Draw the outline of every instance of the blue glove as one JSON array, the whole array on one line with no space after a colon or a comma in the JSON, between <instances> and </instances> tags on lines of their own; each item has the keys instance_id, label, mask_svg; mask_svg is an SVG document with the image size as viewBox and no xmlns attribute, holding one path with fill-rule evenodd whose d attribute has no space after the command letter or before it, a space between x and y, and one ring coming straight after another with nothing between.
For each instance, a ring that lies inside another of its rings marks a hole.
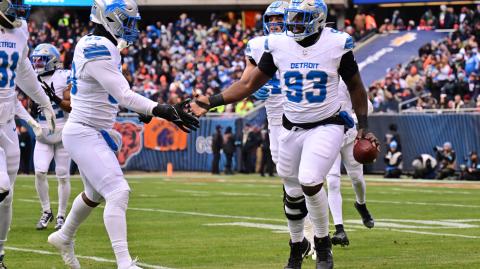
<instances>
[{"instance_id":1,"label":"blue glove","mask_svg":"<svg viewBox=\"0 0 480 269\"><path fill-rule=\"evenodd\" d=\"M263 87L256 91L253 95L257 100L267 100L270 95L270 89L267 87L263 86Z\"/></svg>"},{"instance_id":2,"label":"blue glove","mask_svg":"<svg viewBox=\"0 0 480 269\"><path fill-rule=\"evenodd\" d=\"M345 127L346 125L349 129L354 127L355 125L355 123L353 119L348 112L344 111L341 111L339 114L340 118L345 122Z\"/></svg>"}]
</instances>

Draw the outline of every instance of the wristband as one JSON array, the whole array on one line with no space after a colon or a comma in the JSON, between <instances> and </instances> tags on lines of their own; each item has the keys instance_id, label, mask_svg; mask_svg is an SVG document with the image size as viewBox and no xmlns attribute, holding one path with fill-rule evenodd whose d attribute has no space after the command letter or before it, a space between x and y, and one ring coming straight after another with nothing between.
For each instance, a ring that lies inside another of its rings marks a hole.
<instances>
[{"instance_id":1,"label":"wristband","mask_svg":"<svg viewBox=\"0 0 480 269\"><path fill-rule=\"evenodd\" d=\"M213 108L219 106L225 105L225 102L222 94L217 94L209 97L209 102L210 108Z\"/></svg>"}]
</instances>

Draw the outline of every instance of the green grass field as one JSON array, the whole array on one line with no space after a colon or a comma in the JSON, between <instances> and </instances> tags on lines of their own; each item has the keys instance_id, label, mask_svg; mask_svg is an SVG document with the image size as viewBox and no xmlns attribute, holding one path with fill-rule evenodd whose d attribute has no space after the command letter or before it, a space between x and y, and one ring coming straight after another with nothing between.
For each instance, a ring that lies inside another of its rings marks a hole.
<instances>
[{"instance_id":1,"label":"green grass field","mask_svg":"<svg viewBox=\"0 0 480 269\"><path fill-rule=\"evenodd\" d=\"M288 256L288 237L282 206L282 188L278 179L242 175L230 177L201 174L180 174L168 179L160 175L142 176L128 175L132 190L128 215L129 243L132 256L138 256L145 268L266 268L283 268ZM351 243L349 247L334 247L335 268L480 268L480 184L470 183L416 182L406 180L400 181L386 181L376 178L368 178L367 197L369 208L376 220L376 227L370 231L362 226L358 215L353 207L354 195L348 180L344 180L342 185L345 224ZM19 177L16 182L14 205L14 218L7 244L6 263L9 269L40 269L65 268L60 258L46 242L47 235L53 231L53 224L45 231L35 231L35 224L40 215L40 207L37 201L33 177ZM77 235L76 253L81 256L82 268L116 268L112 252L102 220L103 209L99 207L83 225ZM72 200L82 189L81 180L75 176L72 185ZM53 201L56 197L56 182L50 180L50 191ZM302 268L314 268L314 262L308 259Z\"/></svg>"}]
</instances>

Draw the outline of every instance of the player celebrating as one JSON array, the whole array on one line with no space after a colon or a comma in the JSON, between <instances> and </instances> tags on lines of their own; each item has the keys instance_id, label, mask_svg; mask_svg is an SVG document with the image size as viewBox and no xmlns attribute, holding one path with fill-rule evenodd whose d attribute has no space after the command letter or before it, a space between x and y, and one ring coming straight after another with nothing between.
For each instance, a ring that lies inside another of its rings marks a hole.
<instances>
[{"instance_id":1,"label":"player celebrating","mask_svg":"<svg viewBox=\"0 0 480 269\"><path fill-rule=\"evenodd\" d=\"M306 218L305 202L304 198L294 199L284 192L284 210L287 220L291 239L289 243L291 251L288 263L285 269L298 268L307 254L313 254L313 249L310 244L313 244L313 228L308 217ZM270 146L273 162L278 163L279 136L282 128L282 121L284 97L280 85L279 75L277 71L270 81L253 95L258 99L265 100L265 105L267 116L269 130ZM254 38L248 42L246 50L246 68L242 76L249 76L251 71L254 69L265 51L265 42L269 34L284 34L285 30L284 19L285 11L288 7L288 2L282 1L275 1L269 5L263 17L264 27L264 36ZM304 235L304 230L307 235L308 241ZM305 209L299 211L299 208Z\"/></svg>"},{"instance_id":2,"label":"player celebrating","mask_svg":"<svg viewBox=\"0 0 480 269\"><path fill-rule=\"evenodd\" d=\"M343 246L349 245L349 241L343 226L342 199L340 190L341 182L341 175L340 166L342 161L351 180L354 191L356 195L356 201L354 205L361 216L364 224L367 228L373 228L374 222L366 206L366 186L363 174L363 165L354 160L353 153L354 142L358 131L354 128L350 128L346 133L344 137L340 153L334 163L326 177L328 188L328 201L330 210L336 229L332 237L332 243L335 245L339 244ZM339 100L344 103L344 110L352 114L352 103L350 99L350 95L344 82L342 80L339 85ZM373 108L368 100L369 113Z\"/></svg>"},{"instance_id":3,"label":"player celebrating","mask_svg":"<svg viewBox=\"0 0 480 269\"><path fill-rule=\"evenodd\" d=\"M48 169L53 158L55 161L55 171L58 181L58 195L59 203L55 229L60 229L63 224L65 219L68 200L70 196L70 167L71 159L61 142L61 135L57 134L55 136L60 139L52 144L47 144L37 140L34 151L35 181L36 188L42 208L43 213L36 226L36 230L42 230L47 228L49 222L52 222L54 216L50 206L49 191L49 186L47 178ZM38 78L42 81L56 113L57 125L56 133L60 133L63 127L70 111L70 86L67 81L70 75L70 71L61 69L60 54L54 46L49 44L40 44L34 50L32 54L31 59L34 69L38 75ZM39 114L39 122L43 129L46 124L44 115Z\"/></svg>"},{"instance_id":4,"label":"player celebrating","mask_svg":"<svg viewBox=\"0 0 480 269\"><path fill-rule=\"evenodd\" d=\"M75 198L70 212L61 229L48 237L48 242L59 250L65 263L71 268L81 268L74 252L74 236L80 225L101 202L105 199L104 223L111 242L116 259L118 269L140 269L131 258L128 247L127 238L126 212L128 204L130 188L124 177L118 161L114 153L119 148L111 134L119 105L146 115L160 117L173 122L181 129L187 132L198 129L198 120L184 111L189 101L174 105L161 105L131 91L127 81L122 74L120 49L126 48L139 38L137 23L140 19L137 3L133 0L94 0L90 18L95 27L93 33L81 38L75 48L71 74L72 88L71 92L72 110L63 129L62 138L65 148L78 166L84 183L84 191Z\"/></svg>"},{"instance_id":5,"label":"player celebrating","mask_svg":"<svg viewBox=\"0 0 480 269\"><path fill-rule=\"evenodd\" d=\"M27 42L29 38L26 21L30 7L10 0L0 1L0 56L1 60L0 71L0 193L0 269L6 268L4 261L4 245L7 239L7 234L10 226L12 215L13 186L19 167L20 157L19 144L14 119L17 103L17 96L15 90L17 85L25 91L34 101L38 103L46 118L49 130L53 132L55 128L55 118L53 109L48 98L43 91L36 79L36 75L28 58L28 46Z\"/></svg>"},{"instance_id":6,"label":"player celebrating","mask_svg":"<svg viewBox=\"0 0 480 269\"><path fill-rule=\"evenodd\" d=\"M256 68L222 93L209 97L199 95L191 105L193 112L197 115L202 115L213 107L239 101L261 87L279 71L283 82L287 88L284 105L284 113L282 121L283 128L280 135L279 155L277 169L281 177L290 180L284 185L286 194L296 200L305 199L305 206L315 227L315 245L317 256L316 264L317 269L333 268L333 256L331 250L331 240L328 234L328 203L323 181L338 155L342 144L345 120L339 116L341 105L338 99L339 76L346 82L352 98L352 103L359 122L358 138L365 137L373 142L377 140L372 133L367 133L367 96L352 52L353 40L349 35L326 27L327 5L321 0L293 0L286 11L286 19L287 35L269 35L264 45L266 50ZM306 211L302 206L295 211Z\"/></svg>"}]
</instances>

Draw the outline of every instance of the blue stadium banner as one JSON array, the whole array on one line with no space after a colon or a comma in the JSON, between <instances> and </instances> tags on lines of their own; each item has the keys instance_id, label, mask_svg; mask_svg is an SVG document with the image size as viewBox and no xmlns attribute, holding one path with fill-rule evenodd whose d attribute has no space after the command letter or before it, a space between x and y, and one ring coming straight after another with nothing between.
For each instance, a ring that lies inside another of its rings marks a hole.
<instances>
[{"instance_id":1,"label":"blue stadium banner","mask_svg":"<svg viewBox=\"0 0 480 269\"><path fill-rule=\"evenodd\" d=\"M93 2L93 0L24 0L24 3L27 4L35 6L91 6Z\"/></svg>"}]
</instances>

